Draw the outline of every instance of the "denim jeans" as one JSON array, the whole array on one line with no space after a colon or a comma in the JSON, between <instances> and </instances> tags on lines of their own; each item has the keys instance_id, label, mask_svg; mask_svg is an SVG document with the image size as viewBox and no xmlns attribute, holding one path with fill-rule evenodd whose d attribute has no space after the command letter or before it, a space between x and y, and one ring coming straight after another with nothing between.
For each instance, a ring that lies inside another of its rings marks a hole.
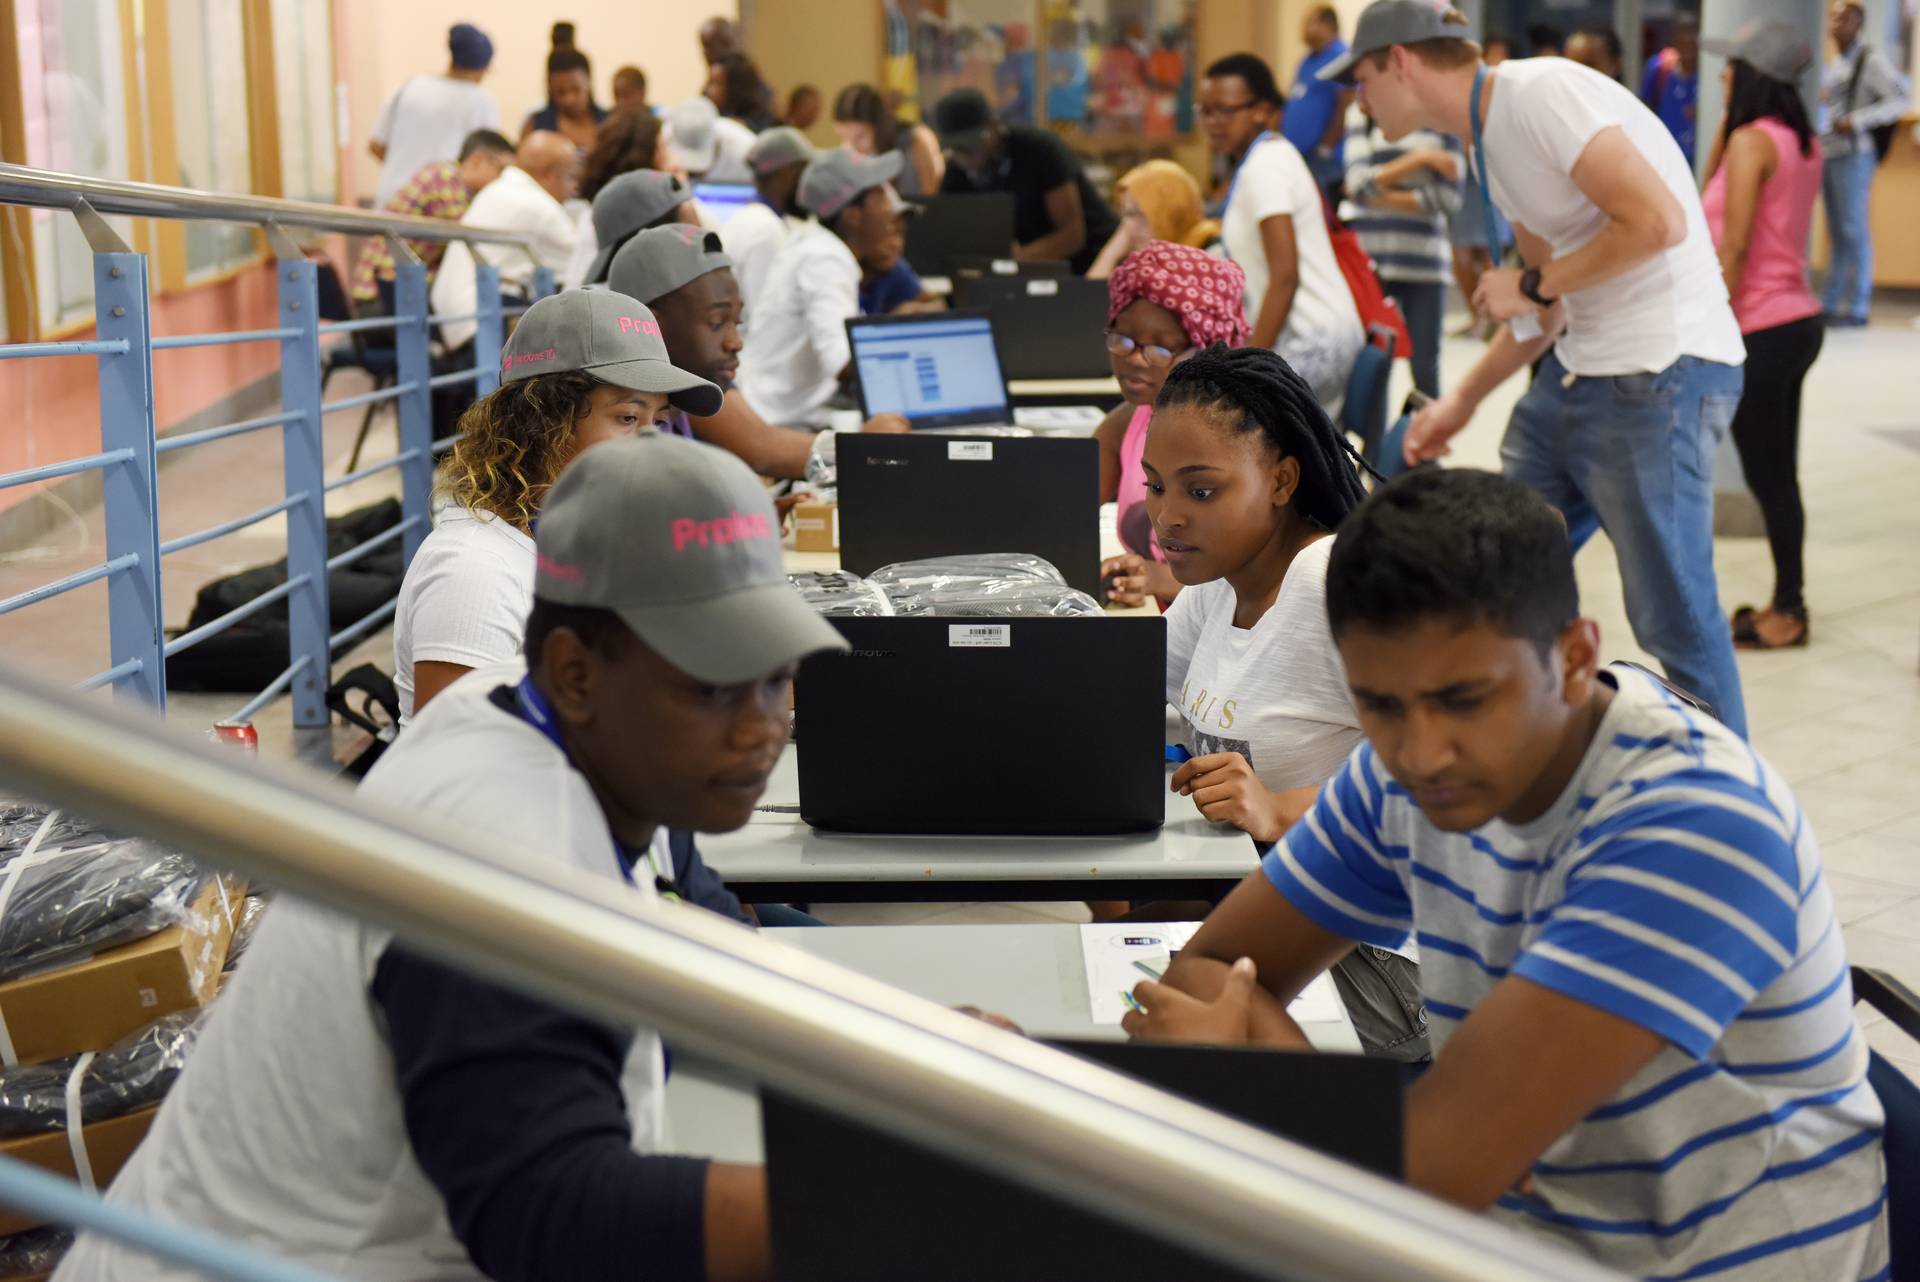
<instances>
[{"instance_id":1,"label":"denim jeans","mask_svg":"<svg viewBox=\"0 0 1920 1282\"><path fill-rule=\"evenodd\" d=\"M1446 285L1435 282L1412 282L1395 280L1382 282L1385 292L1398 304L1407 323L1412 344L1412 352L1408 354L1414 386L1423 393L1434 398L1440 397L1440 348L1445 307Z\"/></svg>"},{"instance_id":2,"label":"denim jeans","mask_svg":"<svg viewBox=\"0 0 1920 1282\"><path fill-rule=\"evenodd\" d=\"M1873 283L1873 251L1869 219L1870 192L1877 166L1877 157L1870 144L1854 154L1831 156L1825 161L1822 182L1832 249L1823 303L1828 314L1864 319L1867 315Z\"/></svg>"},{"instance_id":3,"label":"denim jeans","mask_svg":"<svg viewBox=\"0 0 1920 1282\"><path fill-rule=\"evenodd\" d=\"M1745 736L1746 716L1729 628L1720 607L1713 561L1713 463L1741 398L1743 369L1686 356L1659 373L1570 379L1556 354L1550 353L1515 409L1501 450L1505 474L1532 487L1563 513L1576 552L1597 529L1604 529L1615 546L1628 617L1638 644L1660 661L1671 681L1708 702L1725 725Z\"/></svg>"}]
</instances>

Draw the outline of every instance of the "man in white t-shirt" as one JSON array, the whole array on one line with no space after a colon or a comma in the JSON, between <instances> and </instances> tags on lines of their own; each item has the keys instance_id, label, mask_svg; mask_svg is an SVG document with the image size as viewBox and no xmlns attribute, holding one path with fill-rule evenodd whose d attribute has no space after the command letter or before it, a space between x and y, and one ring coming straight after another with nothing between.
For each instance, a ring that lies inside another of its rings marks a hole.
<instances>
[{"instance_id":1,"label":"man in white t-shirt","mask_svg":"<svg viewBox=\"0 0 1920 1282\"><path fill-rule=\"evenodd\" d=\"M1351 292L1331 247L1320 188L1296 147L1273 129L1281 98L1270 68L1254 54L1240 53L1210 65L1198 92L1199 114L1212 148L1236 165L1223 216L1222 235L1228 256L1244 269L1251 345L1274 349L1308 382L1317 401L1336 416L1365 334Z\"/></svg>"},{"instance_id":2,"label":"man in white t-shirt","mask_svg":"<svg viewBox=\"0 0 1920 1282\"><path fill-rule=\"evenodd\" d=\"M664 1047L652 1029L618 1029L471 976L416 952L386 931L295 899L275 905L135 1158L112 1185L116 1205L261 1247L304 1268L359 1282L659 1279L664 1282L771 1277L764 1168L668 1154L663 1126ZM746 823L786 742L791 674L802 657L846 645L785 581L777 517L761 482L739 461L710 446L661 435L611 443L582 455L556 483L540 524L535 600L522 661L477 670L438 697L369 774L361 792L388 812L428 818L489 848L598 875L606 902L635 906L680 892L671 847L688 832L729 832ZM67 1282L183 1282L188 1274L98 1238L84 1237L60 1270Z\"/></svg>"},{"instance_id":3,"label":"man in white t-shirt","mask_svg":"<svg viewBox=\"0 0 1920 1282\"><path fill-rule=\"evenodd\" d=\"M694 181L721 184L746 184L753 180L746 156L756 140L753 131L736 120L721 116L715 104L702 94L684 101L669 110L666 118L670 143L678 163Z\"/></svg>"},{"instance_id":4,"label":"man in white t-shirt","mask_svg":"<svg viewBox=\"0 0 1920 1282\"><path fill-rule=\"evenodd\" d=\"M724 227L721 237L738 279L743 303L749 317L776 255L794 229L804 224L805 216L795 202L800 176L818 152L800 131L787 125L762 132L746 156L758 199L736 212Z\"/></svg>"},{"instance_id":5,"label":"man in white t-shirt","mask_svg":"<svg viewBox=\"0 0 1920 1282\"><path fill-rule=\"evenodd\" d=\"M765 421L782 426L817 425L852 360L845 322L859 315L860 255L888 231L904 206L891 184L903 161L899 151L868 159L843 148L820 153L804 170L796 193L799 206L817 219L794 230L774 258L757 310L751 318L740 363L738 386L751 406Z\"/></svg>"},{"instance_id":6,"label":"man in white t-shirt","mask_svg":"<svg viewBox=\"0 0 1920 1282\"><path fill-rule=\"evenodd\" d=\"M1707 702L1726 725L1743 735L1747 725L1740 681L1713 570L1713 460L1741 397L1745 352L1689 165L1667 128L1623 86L1564 58L1512 60L1487 69L1457 13L1436 11L1428 0L1378 0L1363 13L1349 54L1321 74L1357 83L1362 104L1390 140L1427 127L1473 142L1490 197L1511 220L1525 267L1495 269L1482 276L1474 304L1497 321L1511 322L1468 377L1414 417L1404 446L1409 463L1440 457L1486 395L1523 367L1544 356L1534 383L1515 409L1501 450L1506 474L1537 490L1564 514L1576 549L1599 528L1615 543L1633 634L1678 685Z\"/></svg>"},{"instance_id":7,"label":"man in white t-shirt","mask_svg":"<svg viewBox=\"0 0 1920 1282\"><path fill-rule=\"evenodd\" d=\"M536 131L520 143L516 162L477 195L461 220L463 225L522 234L527 247L508 243L455 241L449 246L430 294L431 311L440 316L468 316L477 312L478 296L474 254L500 271L501 284L523 292L531 286L536 269L545 267L558 279L573 255L577 225L564 206L576 190L580 158L574 145L556 132ZM461 319L439 326L440 340L451 352L467 345L476 333L476 322Z\"/></svg>"},{"instance_id":8,"label":"man in white t-shirt","mask_svg":"<svg viewBox=\"0 0 1920 1282\"><path fill-rule=\"evenodd\" d=\"M496 100L480 86L492 61L493 49L490 39L476 27L461 22L449 30L450 67L443 75L412 77L386 102L372 129L368 151L383 164L375 195L375 208L382 208L426 164L457 159L463 139L478 129L499 130L500 118Z\"/></svg>"}]
</instances>

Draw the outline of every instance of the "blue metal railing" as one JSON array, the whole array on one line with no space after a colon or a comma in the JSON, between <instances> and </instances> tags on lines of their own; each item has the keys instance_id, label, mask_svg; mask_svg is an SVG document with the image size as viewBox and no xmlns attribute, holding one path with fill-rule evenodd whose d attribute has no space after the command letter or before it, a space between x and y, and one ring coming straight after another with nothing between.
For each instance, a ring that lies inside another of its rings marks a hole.
<instances>
[{"instance_id":1,"label":"blue metal railing","mask_svg":"<svg viewBox=\"0 0 1920 1282\"><path fill-rule=\"evenodd\" d=\"M421 239L515 242L519 238L430 220L56 175L0 164L0 202L73 210L94 251L96 338L0 345L0 360L91 356L98 364L101 451L0 475L0 490L96 471L102 475L107 550L104 562L1 600L0 616L104 580L108 585L111 666L78 684L165 707L165 661L283 601L290 623L288 667L234 714L246 720L282 694L291 694L296 727L323 727L332 651L368 636L395 613L397 598L336 633L331 629L327 575L397 541L407 564L430 528L429 505L435 459L458 438L433 439L432 393L469 382L479 397L497 388L504 321L524 308L504 308L497 268L477 266L477 313L460 319L476 324L472 368L433 374L433 329L453 318L430 315L425 267L404 245L396 245L395 315L325 323L319 316L318 268L284 235L280 224ZM147 261L122 245L95 212L247 222L263 226L275 248L279 315L271 328L154 337ZM283 497L249 514L161 542L158 461L161 454L277 428L283 440ZM279 343L281 408L274 413L160 439L153 417L154 352L250 343ZM281 585L210 622L168 640L162 613L162 558L239 532L281 515L287 526L287 578ZM395 468L400 471L403 517L399 525L329 558L327 550L325 496ZM396 408L401 443L397 456L335 479L325 477L324 416L389 402ZM396 385L330 401L322 400L322 337L390 332L399 370ZM532 282L534 298L553 292L553 274L542 268Z\"/></svg>"}]
</instances>

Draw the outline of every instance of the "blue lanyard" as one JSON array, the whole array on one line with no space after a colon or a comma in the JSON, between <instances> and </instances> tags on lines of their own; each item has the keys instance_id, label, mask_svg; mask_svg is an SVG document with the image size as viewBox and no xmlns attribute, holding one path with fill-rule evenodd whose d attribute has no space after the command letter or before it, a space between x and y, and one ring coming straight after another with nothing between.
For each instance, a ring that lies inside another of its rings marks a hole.
<instances>
[{"instance_id":1,"label":"blue lanyard","mask_svg":"<svg viewBox=\"0 0 1920 1282\"><path fill-rule=\"evenodd\" d=\"M1504 249L1499 236L1498 225L1490 195L1490 187L1483 145L1481 107L1482 91L1488 68L1483 62L1477 67L1470 103L1473 151L1479 190L1489 247L1495 266L1503 261Z\"/></svg>"},{"instance_id":2,"label":"blue lanyard","mask_svg":"<svg viewBox=\"0 0 1920 1282\"><path fill-rule=\"evenodd\" d=\"M1264 142L1278 136L1271 130L1265 130L1250 144L1240 163L1236 168L1228 189L1226 197L1221 206L1223 218L1231 206L1241 173L1257 147Z\"/></svg>"},{"instance_id":3,"label":"blue lanyard","mask_svg":"<svg viewBox=\"0 0 1920 1282\"><path fill-rule=\"evenodd\" d=\"M550 702L527 675L517 684L514 691L517 708L525 721L543 734L565 756L571 759L561 735ZM631 868L645 858L655 874L656 889L665 897L680 898L670 876L655 866L647 853L635 854L615 840L616 862L623 876L630 885L637 885Z\"/></svg>"}]
</instances>

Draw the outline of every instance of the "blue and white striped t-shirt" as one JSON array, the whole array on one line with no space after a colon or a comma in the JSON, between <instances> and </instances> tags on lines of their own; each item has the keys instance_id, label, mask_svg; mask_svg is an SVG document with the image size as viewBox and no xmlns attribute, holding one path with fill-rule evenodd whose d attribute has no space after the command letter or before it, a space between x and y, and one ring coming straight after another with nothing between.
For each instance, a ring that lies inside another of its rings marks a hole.
<instances>
[{"instance_id":1,"label":"blue and white striped t-shirt","mask_svg":"<svg viewBox=\"0 0 1920 1282\"><path fill-rule=\"evenodd\" d=\"M1532 1194L1503 1196L1493 1215L1640 1277L1780 1282L1847 1282L1888 1277L1881 1104L1865 1080L1868 1049L1855 1021L1845 951L1813 836L1788 788L1742 739L1680 703L1643 672L1608 669L1617 692L1575 777L1547 814L1523 826L1495 821L1467 834L1434 829L1364 743L1263 865L1270 880L1292 903L1330 931L1390 948L1414 930L1436 1055L1504 976L1514 974L1659 1033L1668 1043L1637 1076L1538 1157Z\"/></svg>"}]
</instances>

